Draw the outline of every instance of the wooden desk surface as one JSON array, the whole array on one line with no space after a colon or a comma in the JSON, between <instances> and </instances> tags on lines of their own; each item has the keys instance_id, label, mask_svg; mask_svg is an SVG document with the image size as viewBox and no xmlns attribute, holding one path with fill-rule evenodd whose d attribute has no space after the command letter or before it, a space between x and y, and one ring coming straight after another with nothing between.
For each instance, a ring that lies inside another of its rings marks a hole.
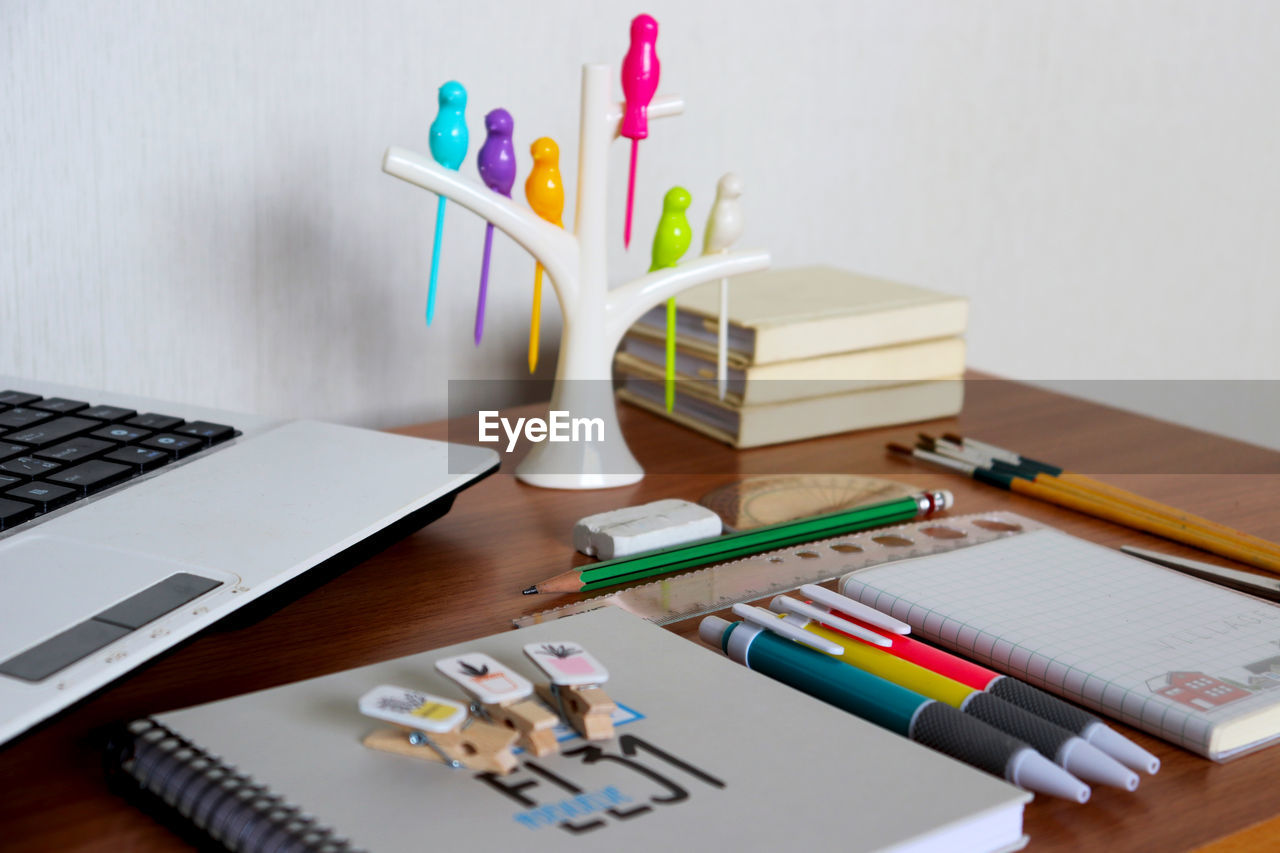
<instances>
[{"instance_id":1,"label":"wooden desk surface","mask_svg":"<svg viewBox=\"0 0 1280 853\"><path fill-rule=\"evenodd\" d=\"M670 497L696 499L717 486L753 474L845 473L887 476L925 487L946 487L956 492L958 514L1007 508L1108 546L1132 543L1225 564L1223 560L953 476L885 458L884 442L910 440L918 427L889 428L739 453L646 413L622 405L620 414L629 443L650 474L638 485L606 492L554 492L523 486L505 470L463 494L449 515L251 627L205 635L0 752L0 846L7 850L96 849L183 850L176 837L106 792L90 732L106 723L255 690L420 651L508 629L513 616L550 607L554 600L519 594L529 584L581 563L567 542L573 521L595 511ZM970 380L962 416L918 426L931 432L959 431L1070 467L1270 539L1280 541L1280 454L1013 383ZM1186 850L1280 813L1273 786L1280 773L1280 747L1219 766L1144 735L1127 732L1161 757L1164 769L1132 795L1099 788L1085 807L1040 798L1028 807L1025 824L1033 850ZM442 423L404 429L409 434L445 438L448 428ZM696 627L687 623L675 629L690 637Z\"/></svg>"}]
</instances>

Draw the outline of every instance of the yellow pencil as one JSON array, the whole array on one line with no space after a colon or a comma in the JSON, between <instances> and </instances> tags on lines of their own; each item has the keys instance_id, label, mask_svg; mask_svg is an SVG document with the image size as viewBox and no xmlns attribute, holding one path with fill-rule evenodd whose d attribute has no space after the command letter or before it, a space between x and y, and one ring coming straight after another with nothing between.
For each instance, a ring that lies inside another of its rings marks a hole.
<instances>
[{"instance_id":1,"label":"yellow pencil","mask_svg":"<svg viewBox=\"0 0 1280 853\"><path fill-rule=\"evenodd\" d=\"M1199 528L1224 538L1238 540L1260 551L1280 557L1280 544L1238 530L1078 473L1066 470L1054 465L1025 457L1008 450L973 439L945 433L944 440L975 450L992 459L998 459L1026 470L1028 477L1035 471L1043 475L1034 477L1038 482L1051 479L1061 483L1069 483L1084 492L1091 493L1139 508L1150 514Z\"/></svg>"},{"instance_id":2,"label":"yellow pencil","mask_svg":"<svg viewBox=\"0 0 1280 853\"><path fill-rule=\"evenodd\" d=\"M1014 473L978 465L969 460L955 458L919 448L914 449L891 443L888 448L895 453L911 456L963 473L979 481L1132 528L1154 534L1280 574L1280 558L1269 551L1260 550L1237 536L1229 536L1206 530L1191 523L1153 514L1138 507L1095 493L1087 494L1042 472L1036 476L1028 472Z\"/></svg>"},{"instance_id":3,"label":"yellow pencil","mask_svg":"<svg viewBox=\"0 0 1280 853\"><path fill-rule=\"evenodd\" d=\"M1236 537L1225 537L1187 523L1151 514L1131 505L1065 488L1053 478L1030 480L1014 476L1010 483L1010 490L1133 528L1148 532L1274 572L1280 573L1280 558L1268 551L1262 551Z\"/></svg>"}]
</instances>

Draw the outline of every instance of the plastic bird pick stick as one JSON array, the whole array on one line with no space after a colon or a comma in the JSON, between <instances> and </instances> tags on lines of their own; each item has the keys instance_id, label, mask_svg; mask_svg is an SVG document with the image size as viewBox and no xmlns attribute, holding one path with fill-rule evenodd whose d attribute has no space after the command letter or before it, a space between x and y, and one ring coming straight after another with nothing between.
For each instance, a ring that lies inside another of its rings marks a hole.
<instances>
[{"instance_id":1,"label":"plastic bird pick stick","mask_svg":"<svg viewBox=\"0 0 1280 853\"><path fill-rule=\"evenodd\" d=\"M506 109L496 108L485 116L486 138L478 153L477 160L478 170L483 181L489 189L509 198L516 176L516 159L512 141L513 119ZM475 344L479 346L483 333L489 268L494 226L490 221L486 228L481 274L474 333Z\"/></svg>"},{"instance_id":2,"label":"plastic bird pick stick","mask_svg":"<svg viewBox=\"0 0 1280 853\"><path fill-rule=\"evenodd\" d=\"M429 130L429 146L432 157L438 164L455 171L459 169L465 158L469 139L464 117L467 95L465 88L457 81L450 81L440 87L438 94L439 110ZM440 252L446 203L446 196L440 195L438 201L426 313L426 324L431 325L434 315Z\"/></svg>"},{"instance_id":3,"label":"plastic bird pick stick","mask_svg":"<svg viewBox=\"0 0 1280 853\"><path fill-rule=\"evenodd\" d=\"M532 144L531 149L534 164L525 184L525 194L531 209L541 218L563 229L564 188L559 169L559 149L555 141L548 137L541 137ZM535 266L535 274L528 357L529 372L535 373L538 359L543 268L540 262Z\"/></svg>"},{"instance_id":4,"label":"plastic bird pick stick","mask_svg":"<svg viewBox=\"0 0 1280 853\"><path fill-rule=\"evenodd\" d=\"M716 199L711 210L704 235L703 255L726 253L742 234L744 223L740 200L742 182L734 173L725 173L717 184ZM728 279L723 277L720 281L720 297L718 327L717 368L717 390L719 399L724 400L727 387L728 294Z\"/></svg>"},{"instance_id":5,"label":"plastic bird pick stick","mask_svg":"<svg viewBox=\"0 0 1280 853\"><path fill-rule=\"evenodd\" d=\"M654 18L646 14L641 14L632 19L630 31L630 46L622 64L621 79L626 105L619 135L632 140L624 234L624 247L629 248L631 237L638 141L648 137L647 110L659 84L660 65L656 52L658 25Z\"/></svg>"},{"instance_id":6,"label":"plastic bird pick stick","mask_svg":"<svg viewBox=\"0 0 1280 853\"><path fill-rule=\"evenodd\" d=\"M677 186L669 190L664 197L662 214L657 227L652 248L652 260L650 272L665 268L674 267L690 246L692 239L692 229L685 214L692 200L689 191ZM667 300L665 389L665 404L668 411L673 410L675 395L676 300L673 296Z\"/></svg>"}]
</instances>

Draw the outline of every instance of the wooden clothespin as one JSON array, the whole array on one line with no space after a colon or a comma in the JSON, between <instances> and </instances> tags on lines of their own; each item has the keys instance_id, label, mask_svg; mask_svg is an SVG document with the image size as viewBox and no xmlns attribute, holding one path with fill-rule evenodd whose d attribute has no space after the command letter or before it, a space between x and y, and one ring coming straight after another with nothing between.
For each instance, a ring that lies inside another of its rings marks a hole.
<instances>
[{"instance_id":1,"label":"wooden clothespin","mask_svg":"<svg viewBox=\"0 0 1280 853\"><path fill-rule=\"evenodd\" d=\"M555 732L557 717L532 698L533 686L527 679L483 653L469 653L436 661L437 670L454 680L473 698L472 712L496 724L504 725L520 734L519 745L535 756L543 756L557 751L558 743Z\"/></svg>"},{"instance_id":2,"label":"wooden clothespin","mask_svg":"<svg viewBox=\"0 0 1280 853\"><path fill-rule=\"evenodd\" d=\"M518 734L508 728L469 717L466 705L414 690L382 684L364 694L359 701L359 710L366 716L393 724L399 728L375 730L364 738L363 745L373 749L426 760L437 761L454 768L464 767L504 775L514 770L518 762L512 750Z\"/></svg>"},{"instance_id":3,"label":"wooden clothespin","mask_svg":"<svg viewBox=\"0 0 1280 853\"><path fill-rule=\"evenodd\" d=\"M523 647L525 654L551 678L550 684L539 683L536 687L539 696L550 706L559 711L564 720L588 740L604 740L614 736L612 717L618 706L599 686L609 679L609 674L605 667L579 644L571 642L530 643Z\"/></svg>"}]
</instances>

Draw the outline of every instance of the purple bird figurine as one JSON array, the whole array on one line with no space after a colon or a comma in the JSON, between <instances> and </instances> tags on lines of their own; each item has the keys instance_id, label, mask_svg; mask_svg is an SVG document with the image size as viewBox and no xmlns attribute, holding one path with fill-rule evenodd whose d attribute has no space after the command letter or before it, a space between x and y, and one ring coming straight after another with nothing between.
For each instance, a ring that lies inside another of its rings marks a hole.
<instances>
[{"instance_id":1,"label":"purple bird figurine","mask_svg":"<svg viewBox=\"0 0 1280 853\"><path fill-rule=\"evenodd\" d=\"M478 153L477 162L480 176L488 188L509 198L516 178L516 161L512 138L513 120L509 112L499 107L485 116L486 138ZM490 222L486 229L481 276L474 335L475 345L480 345L483 331L490 257L494 227Z\"/></svg>"}]
</instances>

